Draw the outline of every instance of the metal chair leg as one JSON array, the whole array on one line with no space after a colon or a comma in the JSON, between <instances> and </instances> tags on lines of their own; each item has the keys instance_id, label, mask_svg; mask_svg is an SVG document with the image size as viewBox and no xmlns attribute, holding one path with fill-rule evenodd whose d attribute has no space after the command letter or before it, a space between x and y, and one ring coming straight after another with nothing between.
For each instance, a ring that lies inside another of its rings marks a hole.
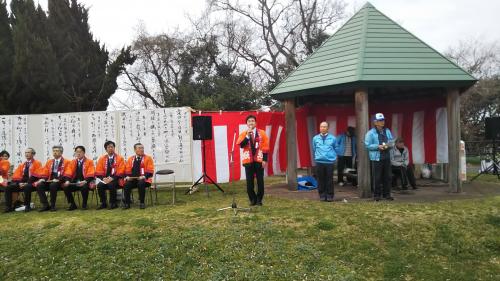
<instances>
[{"instance_id":1,"label":"metal chair leg","mask_svg":"<svg viewBox=\"0 0 500 281\"><path fill-rule=\"evenodd\" d=\"M154 205L152 194L152 186L149 186L148 189L148 191L150 199L150 204L153 205Z\"/></svg>"}]
</instances>

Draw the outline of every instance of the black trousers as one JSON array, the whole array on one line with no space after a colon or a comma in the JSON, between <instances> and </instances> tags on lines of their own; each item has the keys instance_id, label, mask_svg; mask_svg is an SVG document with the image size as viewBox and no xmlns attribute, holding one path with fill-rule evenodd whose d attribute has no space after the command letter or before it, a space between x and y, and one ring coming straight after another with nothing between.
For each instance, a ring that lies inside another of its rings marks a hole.
<instances>
[{"instance_id":1,"label":"black trousers","mask_svg":"<svg viewBox=\"0 0 500 281\"><path fill-rule=\"evenodd\" d=\"M408 184L410 184L414 189L416 186L416 181L413 170L413 166L409 165L411 166L406 167L402 166L392 166L392 170L393 174L401 180L401 184L403 189L407 189ZM397 185L397 182L394 183Z\"/></svg>"},{"instance_id":2,"label":"black trousers","mask_svg":"<svg viewBox=\"0 0 500 281\"><path fill-rule=\"evenodd\" d=\"M374 197L390 197L391 189L391 180L392 180L391 176L392 172L390 159L386 159L378 161L371 161L373 171L374 185Z\"/></svg>"},{"instance_id":3,"label":"black trousers","mask_svg":"<svg viewBox=\"0 0 500 281\"><path fill-rule=\"evenodd\" d=\"M97 187L101 203L101 205L106 206L107 204L107 199L106 192L108 189L110 194L110 198L109 202L111 206L117 203L117 192L118 182L117 180L113 180L113 181L107 184L101 183L98 184Z\"/></svg>"},{"instance_id":4,"label":"black trousers","mask_svg":"<svg viewBox=\"0 0 500 281\"><path fill-rule=\"evenodd\" d=\"M57 191L62 190L61 186L61 182L44 182L37 186L37 192L40 199L40 201L44 207L48 207L48 201L47 197L46 192L50 192L50 206L54 208L56 204L57 196Z\"/></svg>"},{"instance_id":5,"label":"black trousers","mask_svg":"<svg viewBox=\"0 0 500 281\"><path fill-rule=\"evenodd\" d=\"M124 188L125 201L126 205L131 203L131 193L132 189L137 188L138 188L139 194L139 199L140 203L144 203L145 199L146 187L150 187L148 186L152 185L144 180L140 180L134 179L135 180L126 181Z\"/></svg>"},{"instance_id":6,"label":"black trousers","mask_svg":"<svg viewBox=\"0 0 500 281\"><path fill-rule=\"evenodd\" d=\"M87 183L82 186L75 185L71 185L64 188L64 192L66 196L67 200L70 205L76 205L74 199L73 192L81 192L82 196L82 206L83 208L87 207L88 198L89 192L89 187L88 183Z\"/></svg>"},{"instance_id":7,"label":"black trousers","mask_svg":"<svg viewBox=\"0 0 500 281\"><path fill-rule=\"evenodd\" d=\"M249 199L252 204L262 203L264 195L264 170L261 163L256 162L252 162L252 163L244 165L245 169L246 178L247 192ZM255 193L254 184L254 178L258 179L257 180L257 193Z\"/></svg>"},{"instance_id":8,"label":"black trousers","mask_svg":"<svg viewBox=\"0 0 500 281\"><path fill-rule=\"evenodd\" d=\"M334 195L333 174L334 164L316 163L316 174L318 178L318 190L320 199L324 200L329 199L333 199Z\"/></svg>"},{"instance_id":9,"label":"black trousers","mask_svg":"<svg viewBox=\"0 0 500 281\"><path fill-rule=\"evenodd\" d=\"M29 206L31 202L31 194L34 190L34 187L30 183L25 185L22 189L21 186L20 188L19 183L12 183L6 187L5 190L5 200L6 208L10 209L10 208L14 207L11 205L13 204L12 199L12 193L17 192L24 192L25 202L25 206Z\"/></svg>"},{"instance_id":10,"label":"black trousers","mask_svg":"<svg viewBox=\"0 0 500 281\"><path fill-rule=\"evenodd\" d=\"M353 157L351 156L338 156L337 163L337 168L338 182L344 182L343 178L344 176L344 169L347 168L352 168L352 161Z\"/></svg>"}]
</instances>

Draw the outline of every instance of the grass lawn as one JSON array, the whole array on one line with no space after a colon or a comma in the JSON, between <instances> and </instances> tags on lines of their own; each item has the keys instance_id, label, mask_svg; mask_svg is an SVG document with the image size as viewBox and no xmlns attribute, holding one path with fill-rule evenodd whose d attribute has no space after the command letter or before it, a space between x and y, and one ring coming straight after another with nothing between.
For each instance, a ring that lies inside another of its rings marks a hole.
<instances>
[{"instance_id":1,"label":"grass lawn","mask_svg":"<svg viewBox=\"0 0 500 281\"><path fill-rule=\"evenodd\" d=\"M230 205L232 197L213 190L208 199L203 191L190 196L180 195L178 206L162 205L140 210L135 206L132 210L80 211L70 212L63 210L53 213L17 213L0 215L0 280L454 280L500 280L500 197L478 200L465 200L412 204L392 202L327 203L303 200L299 201L267 197L263 207L256 208L250 213L217 212L216 209ZM228 190L237 190L237 203L247 204L242 182L222 186ZM170 203L170 193L160 192L162 204ZM267 180L267 184L283 180L276 177Z\"/></svg>"},{"instance_id":2,"label":"grass lawn","mask_svg":"<svg viewBox=\"0 0 500 281\"><path fill-rule=\"evenodd\" d=\"M497 175L489 174L481 174L476 180L476 181L492 183L500 183L500 181ZM479 174L476 172L468 172L467 175L467 180L469 181L475 176ZM500 189L500 184L499 187Z\"/></svg>"}]
</instances>

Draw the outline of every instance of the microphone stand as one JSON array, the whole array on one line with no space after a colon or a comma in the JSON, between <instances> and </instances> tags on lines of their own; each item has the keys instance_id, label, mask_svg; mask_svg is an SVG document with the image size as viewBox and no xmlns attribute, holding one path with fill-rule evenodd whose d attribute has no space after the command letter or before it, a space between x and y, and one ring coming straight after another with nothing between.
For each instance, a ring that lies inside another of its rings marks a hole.
<instances>
[{"instance_id":1,"label":"microphone stand","mask_svg":"<svg viewBox=\"0 0 500 281\"><path fill-rule=\"evenodd\" d=\"M238 211L249 212L251 211L251 208L244 208L238 207L236 201L234 188L231 192L232 196L232 202L231 206L226 207L218 209L217 211L232 210L233 210L235 216L236 214L237 216ZM234 130L233 140L232 149L230 155L230 169L234 171L234 153L236 138L236 134L237 136L236 130ZM231 177L230 180L231 182Z\"/></svg>"}]
</instances>

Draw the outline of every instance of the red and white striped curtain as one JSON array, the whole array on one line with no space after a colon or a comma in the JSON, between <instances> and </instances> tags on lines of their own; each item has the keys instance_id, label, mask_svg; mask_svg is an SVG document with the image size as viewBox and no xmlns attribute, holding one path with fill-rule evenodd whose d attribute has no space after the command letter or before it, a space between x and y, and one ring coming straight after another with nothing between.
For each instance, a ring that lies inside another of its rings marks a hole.
<instances>
[{"instance_id":1,"label":"red and white striped curtain","mask_svg":"<svg viewBox=\"0 0 500 281\"><path fill-rule=\"evenodd\" d=\"M448 163L447 118L447 113L444 99L437 98L430 100L397 102L393 103L380 103L374 102L370 104L370 119L377 112L385 113L386 125L391 131L395 137L402 137L410 152L410 159L414 164L433 163ZM329 122L329 131L336 136L344 132L348 126L356 127L356 120L353 105L344 106L338 105L313 105L299 108L296 115L297 119L298 167L308 167L314 164L310 142L313 136L318 133L319 124L323 121Z\"/></svg>"},{"instance_id":2,"label":"red and white striped curtain","mask_svg":"<svg viewBox=\"0 0 500 281\"><path fill-rule=\"evenodd\" d=\"M265 171L266 175L276 175L281 173L286 170L285 126L284 114L281 112L241 112L199 113L193 113L193 116L212 116L213 136L212 140L205 141L206 172L215 182L222 183L246 179L245 175L244 168L241 164L240 159L241 150L236 144L239 133L245 131L247 127L245 120L247 116L251 114L257 116L257 127L265 131L270 140L270 150L268 156L268 165ZM203 167L202 150L202 141L193 141L193 178L197 179L201 176Z\"/></svg>"},{"instance_id":3,"label":"red and white striped curtain","mask_svg":"<svg viewBox=\"0 0 500 281\"><path fill-rule=\"evenodd\" d=\"M268 165L265 171L266 175L273 175L282 174L286 169L286 145L284 112L249 112L228 112L200 113L204 116L212 116L213 134L213 139L205 141L206 151L206 166L207 174L218 183L222 183L245 179L244 169L240 161L241 150L235 143L240 132L246 130L245 118L250 114L257 116L257 128L265 130L270 140L270 147ZM447 116L444 98L408 102L382 103L374 102L370 104L370 117L379 112L385 113L386 125L392 132L395 137L402 137L410 152L411 161L416 164L431 163L448 163ZM315 105L298 108L296 113L297 123L297 167L306 168L314 165L311 147L311 141L313 136L318 133L319 123L323 121L330 122L330 132L336 136L345 131L348 126L356 127L356 120L353 105ZM198 179L202 173L202 141L193 141L193 178ZM193 112L193 117L201 114Z\"/></svg>"}]
</instances>

